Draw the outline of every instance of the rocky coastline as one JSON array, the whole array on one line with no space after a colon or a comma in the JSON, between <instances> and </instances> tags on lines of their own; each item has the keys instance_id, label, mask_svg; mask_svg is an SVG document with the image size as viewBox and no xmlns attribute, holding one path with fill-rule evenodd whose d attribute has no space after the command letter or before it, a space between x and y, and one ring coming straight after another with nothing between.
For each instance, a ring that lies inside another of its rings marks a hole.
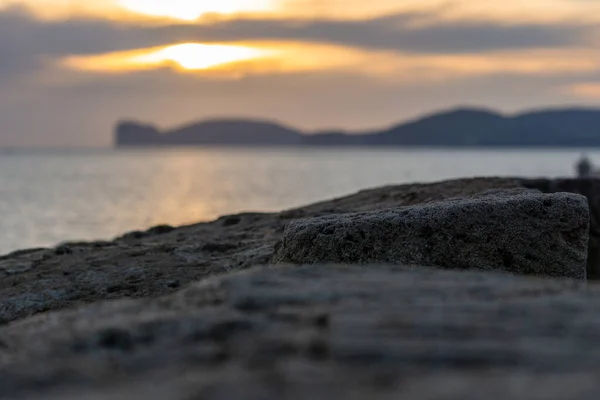
<instances>
[{"instance_id":1,"label":"rocky coastline","mask_svg":"<svg viewBox=\"0 0 600 400\"><path fill-rule=\"evenodd\" d=\"M600 385L594 377L600 363L600 287L595 282L600 280L600 178L568 179L473 178L425 184L389 186L278 213L249 213L222 217L216 221L177 228L162 225L143 232L132 232L109 242L67 243L52 249L30 249L0 257L0 398L29 399L195 399L413 398L417 399L596 398Z\"/></svg>"}]
</instances>

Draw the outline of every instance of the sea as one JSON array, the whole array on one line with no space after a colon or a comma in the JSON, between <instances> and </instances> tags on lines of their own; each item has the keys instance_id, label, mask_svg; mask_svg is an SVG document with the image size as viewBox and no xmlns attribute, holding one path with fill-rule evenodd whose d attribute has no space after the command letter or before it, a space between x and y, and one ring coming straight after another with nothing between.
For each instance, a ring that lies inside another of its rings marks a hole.
<instances>
[{"instance_id":1,"label":"sea","mask_svg":"<svg viewBox=\"0 0 600 400\"><path fill-rule=\"evenodd\" d=\"M460 177L487 176L553 177L574 175L574 167L584 150L503 150L312 148L283 149L265 148L174 148L170 149L138 149L0 150L0 254L28 248L54 246L67 241L109 240L128 231L145 229L160 224L176 226L211 220L223 215L244 212L268 212L282 210L352 193L362 189L392 184L427 182ZM600 165L600 152L586 152L593 163Z\"/></svg>"}]
</instances>

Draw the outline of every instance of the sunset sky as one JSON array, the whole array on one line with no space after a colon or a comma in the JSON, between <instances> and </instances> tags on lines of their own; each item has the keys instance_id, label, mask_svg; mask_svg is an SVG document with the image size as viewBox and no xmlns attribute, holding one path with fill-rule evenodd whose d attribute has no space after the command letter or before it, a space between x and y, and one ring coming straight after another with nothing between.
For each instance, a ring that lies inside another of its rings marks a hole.
<instances>
[{"instance_id":1,"label":"sunset sky","mask_svg":"<svg viewBox=\"0 0 600 400\"><path fill-rule=\"evenodd\" d=\"M114 123L123 118L156 123L161 128L209 117L245 116L275 119L306 130L340 128L352 130L380 127L435 110L468 105L494 108L506 112L549 106L574 105L600 106L600 0L514 0L499 2L473 0L47 0L0 0L0 146L107 146L111 142Z\"/></svg>"}]
</instances>

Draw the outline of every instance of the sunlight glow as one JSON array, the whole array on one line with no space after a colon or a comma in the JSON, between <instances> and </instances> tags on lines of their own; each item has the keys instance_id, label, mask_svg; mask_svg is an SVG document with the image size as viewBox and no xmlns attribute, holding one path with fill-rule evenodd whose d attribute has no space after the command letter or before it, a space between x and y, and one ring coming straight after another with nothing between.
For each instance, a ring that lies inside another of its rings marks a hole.
<instances>
[{"instance_id":1,"label":"sunlight glow","mask_svg":"<svg viewBox=\"0 0 600 400\"><path fill-rule=\"evenodd\" d=\"M274 18L281 17L297 19L325 18L330 19L360 19L409 15L415 25L437 23L452 20L468 20L483 23L490 21L502 22L508 25L520 22L570 22L574 21L596 23L600 20L600 3L596 0L530 0L519 2L483 2L479 0L376 0L370 1L348 0L0 0L0 11L15 6L21 7L32 13L37 18L59 20L84 16L119 21L142 23L152 23L175 19L181 22L189 22L216 15L226 18L234 18L240 14L264 18Z\"/></svg>"},{"instance_id":2,"label":"sunlight glow","mask_svg":"<svg viewBox=\"0 0 600 400\"><path fill-rule=\"evenodd\" d=\"M185 43L166 47L120 52L96 56L72 57L65 61L68 66L84 70L104 72L123 72L137 70L155 69L159 67L173 65L184 70L207 70L220 67L229 64L263 57L269 54L268 50L239 45Z\"/></svg>"},{"instance_id":3,"label":"sunlight glow","mask_svg":"<svg viewBox=\"0 0 600 400\"><path fill-rule=\"evenodd\" d=\"M72 69L97 73L122 73L170 68L178 72L220 79L234 79L251 76L319 72L367 76L387 81L400 82L438 83L450 79L471 79L475 76L489 76L499 74L509 74L551 76L558 73L565 74L589 73L597 70L597 60L590 59L588 49L531 50L465 54L416 54L380 51L367 51L335 45L295 42L260 41L256 42L237 42L213 44L187 43L170 46L96 55L74 56L61 60L62 65ZM580 94L595 95L597 89L588 87L579 89Z\"/></svg>"},{"instance_id":4,"label":"sunlight glow","mask_svg":"<svg viewBox=\"0 0 600 400\"><path fill-rule=\"evenodd\" d=\"M224 78L236 78L253 75L270 74L279 74L314 71L324 71L342 68L352 69L371 61L372 57L354 49L337 46L296 42L234 42L215 44L185 43L164 47L141 49L104 54L67 57L61 61L62 65L72 69L97 73L123 73L153 70L169 67L183 73L192 73Z\"/></svg>"},{"instance_id":5,"label":"sunlight glow","mask_svg":"<svg viewBox=\"0 0 600 400\"><path fill-rule=\"evenodd\" d=\"M135 58L135 61L145 64L160 64L166 62L173 62L177 64L181 67L188 70L200 70L227 64L234 62L256 58L264 55L265 51L249 47L228 45L187 43L168 47L150 54Z\"/></svg>"},{"instance_id":6,"label":"sunlight glow","mask_svg":"<svg viewBox=\"0 0 600 400\"><path fill-rule=\"evenodd\" d=\"M254 12L261 11L269 11L273 6L274 0L167 0L120 0L120 4L127 9L134 12L152 16L167 17L191 21L196 19L205 14L213 13L222 14L232 14L250 11Z\"/></svg>"}]
</instances>

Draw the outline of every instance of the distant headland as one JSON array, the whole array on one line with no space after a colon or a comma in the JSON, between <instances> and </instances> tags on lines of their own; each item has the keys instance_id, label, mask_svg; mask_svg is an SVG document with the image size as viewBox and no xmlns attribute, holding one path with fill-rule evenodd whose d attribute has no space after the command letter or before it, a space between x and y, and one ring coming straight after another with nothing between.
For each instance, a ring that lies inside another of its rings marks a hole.
<instances>
[{"instance_id":1,"label":"distant headland","mask_svg":"<svg viewBox=\"0 0 600 400\"><path fill-rule=\"evenodd\" d=\"M172 130L162 131L151 125L128 121L121 122L116 126L115 147L146 146L368 146L445 147L600 147L600 109L582 108L548 109L514 115L505 115L489 110L473 108L459 108L452 110L431 114L415 120L378 130L353 133L341 131L306 132L278 123L265 120L239 119L217 119L203 121Z\"/></svg>"}]
</instances>

